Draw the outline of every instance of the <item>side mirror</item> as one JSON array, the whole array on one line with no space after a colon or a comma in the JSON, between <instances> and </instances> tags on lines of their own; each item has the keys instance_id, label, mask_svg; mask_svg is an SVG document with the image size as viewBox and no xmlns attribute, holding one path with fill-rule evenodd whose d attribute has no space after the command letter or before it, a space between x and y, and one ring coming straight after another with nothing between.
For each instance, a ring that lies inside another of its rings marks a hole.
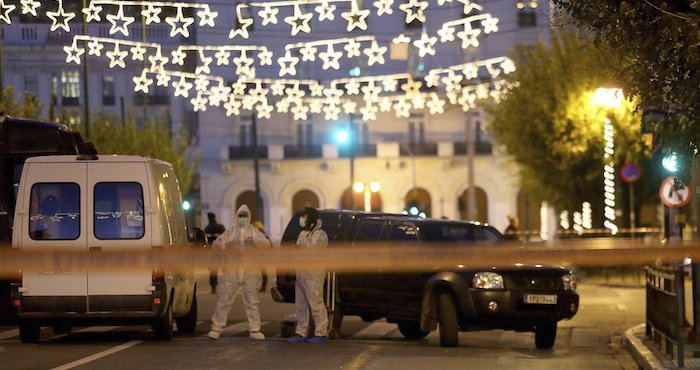
<instances>
[{"instance_id":1,"label":"side mirror","mask_svg":"<svg viewBox=\"0 0 700 370\"><path fill-rule=\"evenodd\" d=\"M190 245L191 248L196 249L204 248L208 246L208 239L206 235L202 229L198 228L194 228L192 234L192 239Z\"/></svg>"}]
</instances>

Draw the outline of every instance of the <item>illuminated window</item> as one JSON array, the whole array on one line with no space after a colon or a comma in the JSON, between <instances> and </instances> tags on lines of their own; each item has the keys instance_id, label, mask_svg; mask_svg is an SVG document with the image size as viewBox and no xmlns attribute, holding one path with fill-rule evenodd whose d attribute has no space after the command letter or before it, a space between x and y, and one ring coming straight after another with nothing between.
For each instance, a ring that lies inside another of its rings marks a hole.
<instances>
[{"instance_id":1,"label":"illuminated window","mask_svg":"<svg viewBox=\"0 0 700 370\"><path fill-rule=\"evenodd\" d=\"M535 10L537 7L537 0L519 0L515 3L518 10L518 26L523 27L533 27L537 25L537 15Z\"/></svg>"},{"instance_id":2,"label":"illuminated window","mask_svg":"<svg viewBox=\"0 0 700 370\"><path fill-rule=\"evenodd\" d=\"M80 75L77 70L67 71L65 70L61 72L61 87L62 105L67 106L75 106L79 105L80 95Z\"/></svg>"}]
</instances>

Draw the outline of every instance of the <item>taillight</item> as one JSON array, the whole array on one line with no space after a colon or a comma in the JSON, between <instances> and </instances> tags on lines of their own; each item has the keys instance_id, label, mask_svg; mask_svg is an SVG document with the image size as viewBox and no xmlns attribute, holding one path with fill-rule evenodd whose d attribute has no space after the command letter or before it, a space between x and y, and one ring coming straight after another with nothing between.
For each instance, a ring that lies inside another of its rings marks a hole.
<instances>
[{"instance_id":1,"label":"taillight","mask_svg":"<svg viewBox=\"0 0 700 370\"><path fill-rule=\"evenodd\" d=\"M157 268L152 271L152 282L155 283L159 283L164 282L165 278L164 271L161 269L160 269Z\"/></svg>"},{"instance_id":2,"label":"taillight","mask_svg":"<svg viewBox=\"0 0 700 370\"><path fill-rule=\"evenodd\" d=\"M12 276L11 280L11 284L14 285L18 286L22 286L22 272L23 271L19 270Z\"/></svg>"}]
</instances>

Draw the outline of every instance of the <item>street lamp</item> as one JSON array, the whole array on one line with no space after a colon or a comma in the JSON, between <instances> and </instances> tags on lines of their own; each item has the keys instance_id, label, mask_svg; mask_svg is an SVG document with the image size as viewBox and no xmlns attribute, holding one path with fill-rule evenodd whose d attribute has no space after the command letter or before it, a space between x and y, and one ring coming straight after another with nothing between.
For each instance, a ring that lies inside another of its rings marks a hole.
<instances>
[{"instance_id":1,"label":"street lamp","mask_svg":"<svg viewBox=\"0 0 700 370\"><path fill-rule=\"evenodd\" d=\"M337 142L342 145L347 145L348 149L350 164L350 184L352 188L354 185L354 163L355 149L354 147L356 142L355 140L355 136L354 118L352 113L349 113L349 119L348 130L343 129L339 129L336 133L335 137ZM355 204L354 197L351 192L350 201L350 209L353 210L355 209Z\"/></svg>"},{"instance_id":2,"label":"street lamp","mask_svg":"<svg viewBox=\"0 0 700 370\"><path fill-rule=\"evenodd\" d=\"M613 156L614 154L614 130L610 119L606 117L604 120L604 138L605 142L604 153L604 159L607 163L604 164L604 213L605 217L604 226L611 230L612 235L617 234L618 228L615 222L615 165ZM597 105L601 105L607 107L618 107L622 101L623 95L621 89L611 88L600 88L595 91L592 103Z\"/></svg>"},{"instance_id":3,"label":"street lamp","mask_svg":"<svg viewBox=\"0 0 700 370\"><path fill-rule=\"evenodd\" d=\"M379 181L372 181L367 185L360 181L353 183L353 190L357 193L364 193L364 212L371 212L371 194L379 192L381 187Z\"/></svg>"}]
</instances>

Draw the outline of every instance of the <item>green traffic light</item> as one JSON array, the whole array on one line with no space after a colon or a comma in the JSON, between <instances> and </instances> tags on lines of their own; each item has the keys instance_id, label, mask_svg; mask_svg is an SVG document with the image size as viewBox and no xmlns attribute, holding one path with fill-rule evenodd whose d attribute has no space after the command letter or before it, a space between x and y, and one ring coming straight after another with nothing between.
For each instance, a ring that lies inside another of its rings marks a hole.
<instances>
[{"instance_id":1,"label":"green traffic light","mask_svg":"<svg viewBox=\"0 0 700 370\"><path fill-rule=\"evenodd\" d=\"M665 169L670 172L674 173L678 171L678 164L677 157L675 153L670 154L672 155L666 156L662 159L662 164Z\"/></svg>"},{"instance_id":2,"label":"green traffic light","mask_svg":"<svg viewBox=\"0 0 700 370\"><path fill-rule=\"evenodd\" d=\"M189 210L191 206L189 201L185 200L184 202L183 200L182 206L185 211Z\"/></svg>"}]
</instances>

